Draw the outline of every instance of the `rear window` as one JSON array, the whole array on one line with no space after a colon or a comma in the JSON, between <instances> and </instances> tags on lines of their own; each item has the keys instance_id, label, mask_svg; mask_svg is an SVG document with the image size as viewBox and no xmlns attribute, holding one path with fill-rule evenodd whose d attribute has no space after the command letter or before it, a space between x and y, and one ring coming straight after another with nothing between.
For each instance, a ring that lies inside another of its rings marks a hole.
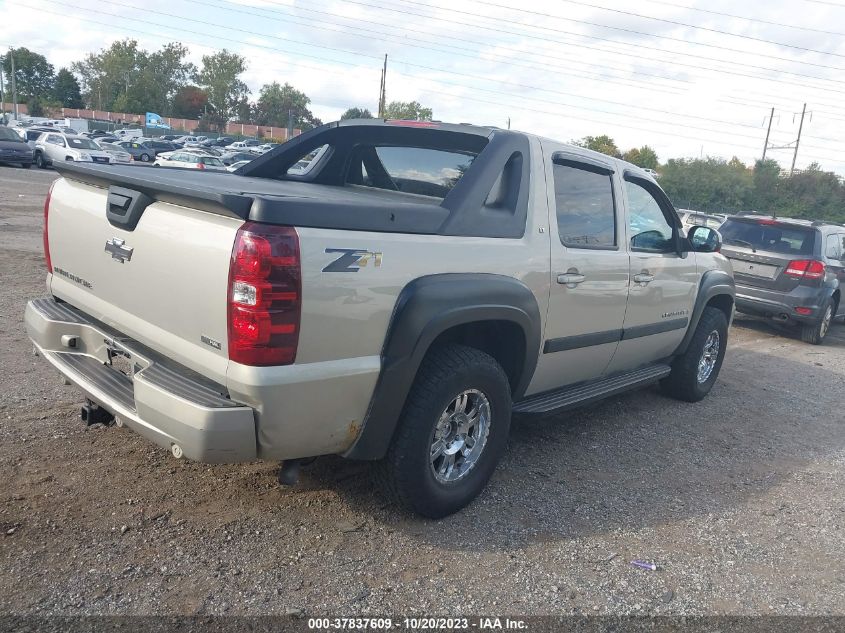
<instances>
[{"instance_id":1,"label":"rear window","mask_svg":"<svg viewBox=\"0 0 845 633\"><path fill-rule=\"evenodd\" d=\"M719 229L725 244L744 247L753 249L787 255L812 255L814 250L816 232L812 229L787 225L774 222L764 223L757 221L741 220L730 218Z\"/></svg>"},{"instance_id":2,"label":"rear window","mask_svg":"<svg viewBox=\"0 0 845 633\"><path fill-rule=\"evenodd\" d=\"M475 153L454 152L437 149L401 146L359 146L354 153L353 160L347 178L347 183L439 198L444 198L458 182L477 156Z\"/></svg>"}]
</instances>

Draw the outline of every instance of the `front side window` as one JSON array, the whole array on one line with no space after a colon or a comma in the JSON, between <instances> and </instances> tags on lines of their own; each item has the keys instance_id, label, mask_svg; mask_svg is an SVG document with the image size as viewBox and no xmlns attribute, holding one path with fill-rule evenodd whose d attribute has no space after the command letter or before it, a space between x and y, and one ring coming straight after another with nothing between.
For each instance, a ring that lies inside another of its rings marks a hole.
<instances>
[{"instance_id":1,"label":"front side window","mask_svg":"<svg viewBox=\"0 0 845 633\"><path fill-rule=\"evenodd\" d=\"M568 247L581 248L612 247L616 246L615 208L611 175L568 165L554 164L555 203L559 237L562 244Z\"/></svg>"},{"instance_id":2,"label":"front side window","mask_svg":"<svg viewBox=\"0 0 845 633\"><path fill-rule=\"evenodd\" d=\"M635 182L626 180L625 185L628 202L629 228L631 237L630 242L632 250L661 253L674 252L674 228L666 218L660 205L656 199L647 189Z\"/></svg>"}]
</instances>

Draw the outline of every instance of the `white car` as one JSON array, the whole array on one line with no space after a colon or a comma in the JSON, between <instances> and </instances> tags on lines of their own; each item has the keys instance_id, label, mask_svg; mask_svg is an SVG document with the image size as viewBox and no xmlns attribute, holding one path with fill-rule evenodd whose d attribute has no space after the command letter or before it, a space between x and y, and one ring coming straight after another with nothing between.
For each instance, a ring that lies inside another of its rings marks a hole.
<instances>
[{"instance_id":1,"label":"white car","mask_svg":"<svg viewBox=\"0 0 845 633\"><path fill-rule=\"evenodd\" d=\"M97 143L101 148L101 149L112 157L114 163L128 164L128 163L132 162L132 155L122 147L111 143L99 142Z\"/></svg>"},{"instance_id":2,"label":"white car","mask_svg":"<svg viewBox=\"0 0 845 633\"><path fill-rule=\"evenodd\" d=\"M225 147L225 150L230 151L237 151L244 152L261 153L258 148L260 144L256 141L252 140L248 140L246 141L238 141L231 144Z\"/></svg>"},{"instance_id":3,"label":"white car","mask_svg":"<svg viewBox=\"0 0 845 633\"><path fill-rule=\"evenodd\" d=\"M114 162L111 156L101 148L94 140L80 136L54 132L45 132L40 135L35 144L35 161L39 168L44 169L56 162L72 161L77 162L90 162L104 164L109 164Z\"/></svg>"},{"instance_id":4,"label":"white car","mask_svg":"<svg viewBox=\"0 0 845 633\"><path fill-rule=\"evenodd\" d=\"M189 135L185 135L177 138L172 141L173 143L180 144L184 146L192 146L199 145L200 142L199 137Z\"/></svg>"},{"instance_id":5,"label":"white car","mask_svg":"<svg viewBox=\"0 0 845 633\"><path fill-rule=\"evenodd\" d=\"M718 229L728 217L720 214L710 214L682 209L678 209L677 213L686 232L693 226L703 226L714 229Z\"/></svg>"},{"instance_id":6,"label":"white car","mask_svg":"<svg viewBox=\"0 0 845 633\"><path fill-rule=\"evenodd\" d=\"M171 152L166 152L158 155L152 165L156 167L173 167L217 171L226 171L226 167L218 158L193 152L181 150Z\"/></svg>"},{"instance_id":7,"label":"white car","mask_svg":"<svg viewBox=\"0 0 845 633\"><path fill-rule=\"evenodd\" d=\"M122 140L139 139L143 137L143 130L139 129L119 129L114 132L114 135Z\"/></svg>"},{"instance_id":8,"label":"white car","mask_svg":"<svg viewBox=\"0 0 845 633\"><path fill-rule=\"evenodd\" d=\"M248 163L252 161L243 160L234 163L225 168L228 170L226 171L233 172L237 170L245 165L250 164Z\"/></svg>"}]
</instances>

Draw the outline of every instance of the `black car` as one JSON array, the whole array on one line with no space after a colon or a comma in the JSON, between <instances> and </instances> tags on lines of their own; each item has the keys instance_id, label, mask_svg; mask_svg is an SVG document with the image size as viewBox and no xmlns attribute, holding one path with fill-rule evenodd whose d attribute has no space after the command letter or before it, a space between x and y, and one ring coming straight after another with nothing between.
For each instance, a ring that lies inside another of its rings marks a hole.
<instances>
[{"instance_id":1,"label":"black car","mask_svg":"<svg viewBox=\"0 0 845 633\"><path fill-rule=\"evenodd\" d=\"M223 165L229 166L237 162L244 161L250 161L258 157L256 154L247 152L239 152L235 151L222 154L219 159L225 164Z\"/></svg>"},{"instance_id":2,"label":"black car","mask_svg":"<svg viewBox=\"0 0 845 633\"><path fill-rule=\"evenodd\" d=\"M8 127L0 126L0 163L10 163L17 164L24 168L30 168L34 161L34 151L18 133Z\"/></svg>"},{"instance_id":3,"label":"black car","mask_svg":"<svg viewBox=\"0 0 845 633\"><path fill-rule=\"evenodd\" d=\"M233 143L234 139L230 137L225 136L214 139L209 139L200 144L205 147L225 147Z\"/></svg>"},{"instance_id":4,"label":"black car","mask_svg":"<svg viewBox=\"0 0 845 633\"><path fill-rule=\"evenodd\" d=\"M722 253L731 260L736 284L736 308L738 312L767 317L780 323L798 325L804 342L820 344L826 336L834 319L845 314L845 304L842 300L842 290L845 286L845 226L831 223L755 215L739 215L728 218L719 230L723 238Z\"/></svg>"},{"instance_id":5,"label":"black car","mask_svg":"<svg viewBox=\"0 0 845 633\"><path fill-rule=\"evenodd\" d=\"M144 141L143 144L152 149L155 153L157 155L164 152L174 151L181 148L181 146L175 143L165 140L150 139Z\"/></svg>"}]
</instances>

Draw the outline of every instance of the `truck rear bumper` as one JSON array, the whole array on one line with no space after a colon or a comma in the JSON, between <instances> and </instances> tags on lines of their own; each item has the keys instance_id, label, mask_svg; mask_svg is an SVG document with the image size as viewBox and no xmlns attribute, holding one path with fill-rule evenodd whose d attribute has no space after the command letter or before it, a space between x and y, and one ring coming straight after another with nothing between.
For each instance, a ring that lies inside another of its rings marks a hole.
<instances>
[{"instance_id":1,"label":"truck rear bumper","mask_svg":"<svg viewBox=\"0 0 845 633\"><path fill-rule=\"evenodd\" d=\"M197 461L215 463L251 461L257 459L256 423L253 408L229 400L223 387L212 383L186 369L165 361L135 341L121 336L104 325L96 323L74 308L51 299L35 299L28 303L25 314L26 331L39 352L64 376L85 393L87 397L117 417L127 426L158 445Z\"/></svg>"}]
</instances>

